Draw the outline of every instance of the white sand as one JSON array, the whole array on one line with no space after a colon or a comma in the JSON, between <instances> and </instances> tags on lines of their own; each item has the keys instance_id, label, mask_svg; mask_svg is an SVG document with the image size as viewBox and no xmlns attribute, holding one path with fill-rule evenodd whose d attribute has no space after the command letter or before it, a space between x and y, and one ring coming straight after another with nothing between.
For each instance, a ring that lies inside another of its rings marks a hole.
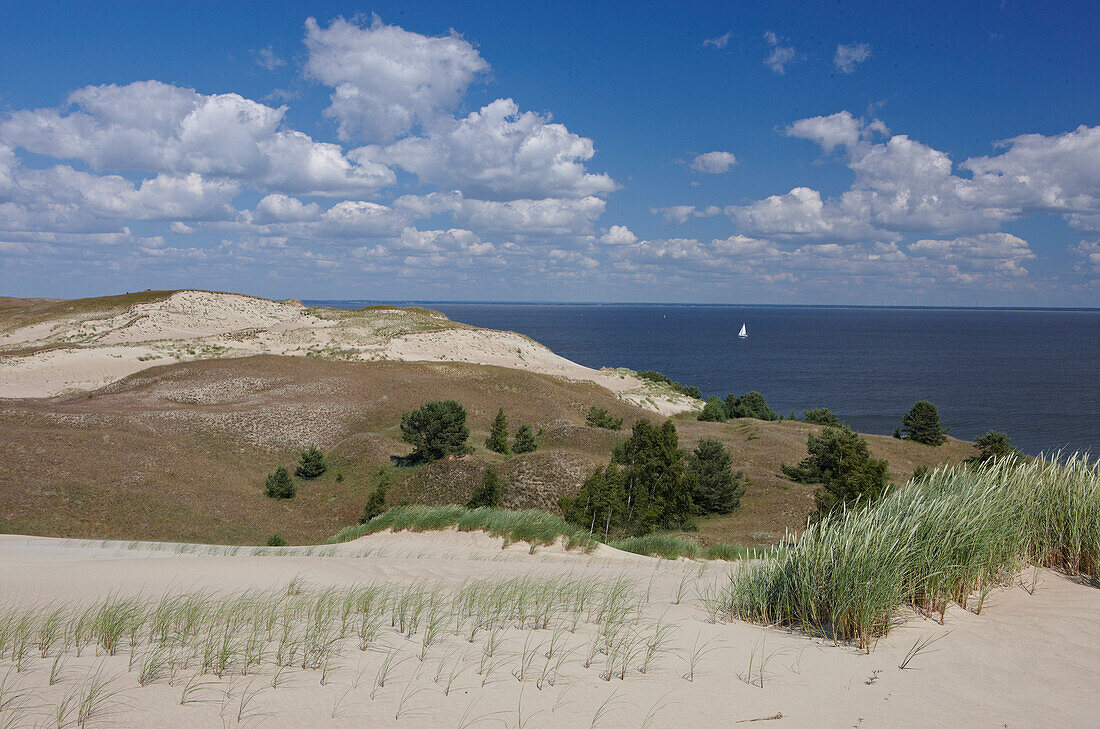
<instances>
[{"instance_id":1,"label":"white sand","mask_svg":"<svg viewBox=\"0 0 1100 729\"><path fill-rule=\"evenodd\" d=\"M357 361L380 360L458 362L506 367L601 385L626 401L665 415L701 407L701 403L642 381L625 371L592 369L567 360L521 334L454 325L441 316L391 309L352 315L317 316L296 301L278 302L232 294L182 290L159 302L134 305L121 314L87 315L14 329L0 334L0 398L46 397L97 388L153 366L196 359L271 354L297 356L309 355ZM49 345L51 349L27 355L4 354L4 350Z\"/></svg>"},{"instance_id":2,"label":"white sand","mask_svg":"<svg viewBox=\"0 0 1100 729\"><path fill-rule=\"evenodd\" d=\"M725 579L726 566L687 563L654 560L610 551L595 556L527 551L521 544L502 551L499 538L453 532L380 534L338 547L332 556L209 556L11 536L0 537L0 594L6 611L23 604L57 605L137 592L153 596L172 590L271 588L301 576L318 587L388 580L404 584L456 586L473 578L584 576L610 580L622 575L634 580L638 596L650 595L643 620L661 619L676 625L669 646L646 675L631 669L625 679L602 680L600 661L585 669L582 655L593 634L591 625L558 636L574 652L566 656L554 685L518 679L525 644L539 673L554 631L508 630L499 662L484 685L477 669L484 642L449 636L419 661L420 637L409 640L386 627L381 640L400 660L386 686L370 696L385 650L359 651L352 638L323 686L319 670L288 668L272 690L273 669L266 665L246 676L205 677L199 701L180 704L181 693L193 669L139 688L136 669L128 671L128 648L112 658L67 656L58 685L47 686L52 657L33 659L24 673L10 673L42 707L25 723L42 722L70 688L79 687L90 669L116 678L114 712L96 724L113 727L457 727L465 710L483 726L564 727L589 727L602 704L608 709L596 727L640 727L656 705L652 727L732 727L738 722L783 714L781 718L746 725L779 728L810 727L1093 727L1100 715L1100 590L1045 571L1034 596L1017 586L992 593L981 616L956 608L947 612L946 624L914 618L881 641L870 655L798 634L741 623L711 623L696 594ZM897 665L916 638L947 635L903 672ZM696 645L708 646L693 681L687 681L688 657ZM753 679L761 656L766 659L763 687L742 680L754 655ZM434 678L459 670L449 695ZM687 586L680 605L673 599L682 579ZM238 708L247 699L242 721L237 721ZM0 676L11 665L0 660Z\"/></svg>"}]
</instances>

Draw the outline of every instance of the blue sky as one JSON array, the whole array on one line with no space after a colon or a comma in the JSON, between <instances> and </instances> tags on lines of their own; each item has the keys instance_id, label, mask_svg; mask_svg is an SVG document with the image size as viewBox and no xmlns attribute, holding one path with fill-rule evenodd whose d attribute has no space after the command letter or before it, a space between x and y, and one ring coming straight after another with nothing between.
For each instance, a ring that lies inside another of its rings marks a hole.
<instances>
[{"instance_id":1,"label":"blue sky","mask_svg":"<svg viewBox=\"0 0 1100 729\"><path fill-rule=\"evenodd\" d=\"M1095 51L1100 15L1095 3L1005 2L984 3L595 4L414 3L49 3L0 5L0 20L11 32L0 50L0 293L23 296L81 296L147 288L201 287L298 298L1097 306L1100 302L1100 70Z\"/></svg>"}]
</instances>

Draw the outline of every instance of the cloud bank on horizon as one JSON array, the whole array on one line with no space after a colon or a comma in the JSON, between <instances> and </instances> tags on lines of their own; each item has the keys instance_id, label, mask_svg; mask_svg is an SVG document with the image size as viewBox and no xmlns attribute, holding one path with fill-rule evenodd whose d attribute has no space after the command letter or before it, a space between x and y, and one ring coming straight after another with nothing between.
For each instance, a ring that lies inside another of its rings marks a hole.
<instances>
[{"instance_id":1,"label":"cloud bank on horizon","mask_svg":"<svg viewBox=\"0 0 1100 729\"><path fill-rule=\"evenodd\" d=\"M958 160L877 118L845 109L789 120L774 132L787 146L809 141L817 150L803 161L838 173L825 185L797 180L760 198L695 202L689 187L680 200L646 200L637 216L608 210L615 199L639 195L633 179L618 179L598 163L596 142L542 111L530 110L505 94L470 108L471 89L489 83L494 70L475 43L454 30L433 36L373 18L305 20L300 61L286 61L269 46L255 52L256 65L271 72L293 65L299 80L324 87L328 98L311 128L290 122L293 99L280 106L233 92L212 93L165 81L105 82L71 90L59 107L11 109L0 117L0 256L9 293L65 295L58 287L22 288L22 281L51 281L86 292L118 289L143 277L152 285L227 286L263 294L326 298L414 298L633 300L881 302L860 290L903 295L902 304L939 290L1006 304L1056 290L1055 303L1095 304L1100 280L1100 126L1081 125L1044 134L1024 129L1007 139L989 140L988 152ZM771 29L755 49L774 78L815 62L852 76L879 57L866 42L838 43L833 58L811 58ZM1014 223L1056 217L1077 239L1063 251L1063 270L1038 266L1045 256ZM742 149L686 153L689 172L707 184L755 172ZM729 32L701 40L703 53L730 53L734 43ZM718 234L676 233L698 225Z\"/></svg>"}]
</instances>

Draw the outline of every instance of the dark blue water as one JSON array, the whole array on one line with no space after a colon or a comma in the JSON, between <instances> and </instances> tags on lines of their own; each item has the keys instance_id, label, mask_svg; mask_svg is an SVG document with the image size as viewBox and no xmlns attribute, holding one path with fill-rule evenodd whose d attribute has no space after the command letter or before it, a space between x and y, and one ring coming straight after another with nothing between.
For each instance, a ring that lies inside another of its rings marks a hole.
<instances>
[{"instance_id":1,"label":"dark blue water","mask_svg":"<svg viewBox=\"0 0 1100 729\"><path fill-rule=\"evenodd\" d=\"M1006 431L1015 445L1030 454L1062 448L1089 450L1100 455L1100 310L988 310L639 305L581 305L425 303L454 320L478 326L522 332L571 360L593 367L614 366L658 370L683 383L696 385L709 395L759 390L778 413L821 406L831 408L858 431L890 434L916 399L934 401L952 435L970 440L991 428ZM357 307L366 302L325 302L328 306ZM735 335L744 321L750 336L742 341Z\"/></svg>"}]
</instances>

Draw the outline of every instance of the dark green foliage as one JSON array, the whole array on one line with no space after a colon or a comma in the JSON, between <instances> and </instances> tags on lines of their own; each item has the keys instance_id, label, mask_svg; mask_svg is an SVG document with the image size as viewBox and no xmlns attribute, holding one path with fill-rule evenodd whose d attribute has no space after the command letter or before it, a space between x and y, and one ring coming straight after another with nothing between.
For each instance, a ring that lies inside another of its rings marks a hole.
<instances>
[{"instance_id":1,"label":"dark green foliage","mask_svg":"<svg viewBox=\"0 0 1100 729\"><path fill-rule=\"evenodd\" d=\"M300 456L299 463L295 471L295 476L308 480L316 478L323 474L327 469L324 459L324 455L322 451L315 446L311 446L308 450L301 451Z\"/></svg>"},{"instance_id":2,"label":"dark green foliage","mask_svg":"<svg viewBox=\"0 0 1100 729\"><path fill-rule=\"evenodd\" d=\"M931 402L922 400L917 402L903 418L902 425L905 439L933 446L938 446L945 442L948 429L942 426L936 406Z\"/></svg>"},{"instance_id":3,"label":"dark green foliage","mask_svg":"<svg viewBox=\"0 0 1100 729\"><path fill-rule=\"evenodd\" d=\"M622 417L617 417L613 416L604 408L593 405L589 409L586 415L586 425L590 427L595 427L613 430L621 430L623 423Z\"/></svg>"},{"instance_id":4,"label":"dark green foliage","mask_svg":"<svg viewBox=\"0 0 1100 729\"><path fill-rule=\"evenodd\" d=\"M720 398L713 396L708 398L704 406L697 419L700 421L717 422L725 422L728 418L725 405Z\"/></svg>"},{"instance_id":5,"label":"dark green foliage","mask_svg":"<svg viewBox=\"0 0 1100 729\"><path fill-rule=\"evenodd\" d=\"M807 423L815 424L825 426L837 427L841 425L838 416L827 408L812 408L804 412L802 420Z\"/></svg>"},{"instance_id":6,"label":"dark green foliage","mask_svg":"<svg viewBox=\"0 0 1100 729\"><path fill-rule=\"evenodd\" d=\"M282 547L287 545L286 541L283 537L278 534L273 534L269 536L266 542L266 546L271 547Z\"/></svg>"},{"instance_id":7,"label":"dark green foliage","mask_svg":"<svg viewBox=\"0 0 1100 729\"><path fill-rule=\"evenodd\" d=\"M502 407L498 412L491 427L489 436L485 442L485 447L491 451L502 454L509 454L510 452L508 441L508 430L507 419Z\"/></svg>"},{"instance_id":8,"label":"dark green foliage","mask_svg":"<svg viewBox=\"0 0 1100 729\"><path fill-rule=\"evenodd\" d=\"M279 466L275 471L268 475L265 484L265 494L271 498L282 499L286 499L293 498L296 494L296 487L291 477L288 469L284 466Z\"/></svg>"},{"instance_id":9,"label":"dark green foliage","mask_svg":"<svg viewBox=\"0 0 1100 729\"><path fill-rule=\"evenodd\" d=\"M702 399L702 394L699 388L695 386L686 386L682 385L678 382L672 380L667 376L657 371L649 370L636 372L636 375L641 379L667 385L680 394L697 399Z\"/></svg>"},{"instance_id":10,"label":"dark green foliage","mask_svg":"<svg viewBox=\"0 0 1100 729\"><path fill-rule=\"evenodd\" d=\"M882 495L888 483L887 461L873 458L864 438L847 427L833 428L828 426L818 435L810 433L807 442L808 455L796 468L783 463L782 468L785 475L792 480L803 483L818 483L823 485L814 493L818 516L824 516L842 504L851 505L858 500L864 503L873 501Z\"/></svg>"},{"instance_id":11,"label":"dark green foliage","mask_svg":"<svg viewBox=\"0 0 1100 729\"><path fill-rule=\"evenodd\" d=\"M521 424L516 433L513 446L513 452L519 454L536 451L538 447L538 443L535 435L530 425L526 424Z\"/></svg>"},{"instance_id":12,"label":"dark green foliage","mask_svg":"<svg viewBox=\"0 0 1100 729\"><path fill-rule=\"evenodd\" d=\"M919 465L914 470L911 476L911 480L914 482L919 482L923 481L928 477L930 470L927 465Z\"/></svg>"},{"instance_id":13,"label":"dark green foliage","mask_svg":"<svg viewBox=\"0 0 1100 729\"><path fill-rule=\"evenodd\" d=\"M338 471L336 475L335 480L338 484L339 483L343 482L344 478L342 471Z\"/></svg>"},{"instance_id":14,"label":"dark green foliage","mask_svg":"<svg viewBox=\"0 0 1100 729\"><path fill-rule=\"evenodd\" d=\"M694 527L693 518L696 511L691 495L695 488L695 476L686 469L684 454L678 447L678 437L671 419L659 427L643 419L635 424L630 437L614 447L611 464L605 468L599 468L586 480L577 496L560 498L559 505L568 520L592 531L603 531L606 536L612 531L629 535L642 535L657 529L681 529Z\"/></svg>"},{"instance_id":15,"label":"dark green foliage","mask_svg":"<svg viewBox=\"0 0 1100 729\"><path fill-rule=\"evenodd\" d=\"M704 439L699 441L695 449L688 459L689 470L694 475L696 482L692 496L693 502L702 514L729 514L740 505L740 500L745 490L745 474L741 471L733 472L731 456L721 441L714 439Z\"/></svg>"},{"instance_id":16,"label":"dark green foliage","mask_svg":"<svg viewBox=\"0 0 1100 729\"><path fill-rule=\"evenodd\" d=\"M378 482L374 490L369 494L358 522L362 524L386 511L386 496L391 483L391 478L389 472L384 468L380 468L378 474Z\"/></svg>"},{"instance_id":17,"label":"dark green foliage","mask_svg":"<svg viewBox=\"0 0 1100 729\"><path fill-rule=\"evenodd\" d=\"M977 463L981 463L992 458L1014 458L1022 455L1019 450L1012 446L1006 433L990 430L976 439L975 444L980 450L980 454L968 460Z\"/></svg>"},{"instance_id":18,"label":"dark green foliage","mask_svg":"<svg viewBox=\"0 0 1100 729\"><path fill-rule=\"evenodd\" d=\"M732 394L727 395L725 401L727 416L731 418L753 418L761 420L773 421L778 420L778 416L767 404L763 395L756 391L751 391L738 397Z\"/></svg>"},{"instance_id":19,"label":"dark green foliage","mask_svg":"<svg viewBox=\"0 0 1100 729\"><path fill-rule=\"evenodd\" d=\"M901 439L900 427L895 427L895 428L892 434L892 437L896 439Z\"/></svg>"},{"instance_id":20,"label":"dark green foliage","mask_svg":"<svg viewBox=\"0 0 1100 729\"><path fill-rule=\"evenodd\" d=\"M461 455L467 452L466 442L470 432L465 424L466 410L454 400L428 402L415 411L403 413L401 422L402 440L414 446L412 460L433 461L448 455Z\"/></svg>"},{"instance_id":21,"label":"dark green foliage","mask_svg":"<svg viewBox=\"0 0 1100 729\"><path fill-rule=\"evenodd\" d=\"M489 467L486 471L482 484L476 488L467 504L467 509L486 508L497 509L503 507L503 493L499 477L495 468Z\"/></svg>"}]
</instances>

